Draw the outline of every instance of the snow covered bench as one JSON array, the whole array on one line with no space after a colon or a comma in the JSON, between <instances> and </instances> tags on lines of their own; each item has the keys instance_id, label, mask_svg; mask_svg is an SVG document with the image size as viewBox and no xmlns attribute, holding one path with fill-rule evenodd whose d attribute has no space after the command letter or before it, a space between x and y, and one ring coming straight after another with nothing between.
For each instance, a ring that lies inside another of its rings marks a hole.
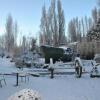
<instances>
[{"instance_id":1,"label":"snow covered bench","mask_svg":"<svg viewBox=\"0 0 100 100\"><path fill-rule=\"evenodd\" d=\"M27 79L29 82L29 74L24 72L21 72L18 74L21 79L22 83L23 81L24 79L26 83Z\"/></svg>"},{"instance_id":2,"label":"snow covered bench","mask_svg":"<svg viewBox=\"0 0 100 100\"><path fill-rule=\"evenodd\" d=\"M48 70L50 71L51 75L51 76L49 77L54 78L54 74L58 74L56 75L63 74L70 74L70 75L75 73L75 69L74 71L75 67L74 69L74 63L72 62L66 63L60 62L62 61L58 62L57 62L53 64L53 62L51 58L50 60L50 64L47 66L49 66Z\"/></svg>"},{"instance_id":3,"label":"snow covered bench","mask_svg":"<svg viewBox=\"0 0 100 100\"><path fill-rule=\"evenodd\" d=\"M20 77L22 83L24 81L25 83L28 79L29 82L29 73L25 72L23 70L21 71L15 71L11 73L16 75L16 85L14 86L18 86L19 84L19 79Z\"/></svg>"}]
</instances>

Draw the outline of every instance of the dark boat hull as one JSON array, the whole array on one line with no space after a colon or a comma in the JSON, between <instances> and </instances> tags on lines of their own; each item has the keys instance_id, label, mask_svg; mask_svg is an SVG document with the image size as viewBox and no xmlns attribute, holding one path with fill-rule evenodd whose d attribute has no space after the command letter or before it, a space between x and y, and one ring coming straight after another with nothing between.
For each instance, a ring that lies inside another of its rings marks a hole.
<instances>
[{"instance_id":1,"label":"dark boat hull","mask_svg":"<svg viewBox=\"0 0 100 100\"><path fill-rule=\"evenodd\" d=\"M64 49L60 48L51 47L47 46L41 46L41 50L45 58L45 63L50 63L50 58L54 59L53 60L53 63L57 62L55 61L60 61L60 60L64 62L67 62L72 60L72 53L67 53L66 55Z\"/></svg>"}]
</instances>

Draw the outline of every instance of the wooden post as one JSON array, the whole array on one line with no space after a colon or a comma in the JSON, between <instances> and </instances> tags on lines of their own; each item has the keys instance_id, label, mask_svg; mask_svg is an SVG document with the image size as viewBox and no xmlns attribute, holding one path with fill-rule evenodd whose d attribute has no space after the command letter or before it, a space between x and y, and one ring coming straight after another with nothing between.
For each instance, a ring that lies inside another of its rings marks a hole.
<instances>
[{"instance_id":1,"label":"wooden post","mask_svg":"<svg viewBox=\"0 0 100 100\"><path fill-rule=\"evenodd\" d=\"M18 77L19 77L18 73L16 73L16 86L18 86Z\"/></svg>"},{"instance_id":2,"label":"wooden post","mask_svg":"<svg viewBox=\"0 0 100 100\"><path fill-rule=\"evenodd\" d=\"M2 87L2 84L0 79L0 87Z\"/></svg>"},{"instance_id":3,"label":"wooden post","mask_svg":"<svg viewBox=\"0 0 100 100\"><path fill-rule=\"evenodd\" d=\"M49 68L49 70L51 74L50 78L53 79L54 77L54 68Z\"/></svg>"},{"instance_id":4,"label":"wooden post","mask_svg":"<svg viewBox=\"0 0 100 100\"><path fill-rule=\"evenodd\" d=\"M51 72L51 78L54 78L54 69L52 67Z\"/></svg>"}]
</instances>

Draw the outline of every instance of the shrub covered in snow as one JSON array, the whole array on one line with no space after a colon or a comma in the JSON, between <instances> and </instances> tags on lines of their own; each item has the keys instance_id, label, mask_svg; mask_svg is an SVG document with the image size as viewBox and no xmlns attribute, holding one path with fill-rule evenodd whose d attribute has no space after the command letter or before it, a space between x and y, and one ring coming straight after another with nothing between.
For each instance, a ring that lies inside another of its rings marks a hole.
<instances>
[{"instance_id":1,"label":"shrub covered in snow","mask_svg":"<svg viewBox=\"0 0 100 100\"><path fill-rule=\"evenodd\" d=\"M94 60L98 63L100 63L100 54L95 54Z\"/></svg>"},{"instance_id":2,"label":"shrub covered in snow","mask_svg":"<svg viewBox=\"0 0 100 100\"><path fill-rule=\"evenodd\" d=\"M34 91L30 89L24 89L16 93L7 99L10 100L41 100L41 97L38 92Z\"/></svg>"}]
</instances>

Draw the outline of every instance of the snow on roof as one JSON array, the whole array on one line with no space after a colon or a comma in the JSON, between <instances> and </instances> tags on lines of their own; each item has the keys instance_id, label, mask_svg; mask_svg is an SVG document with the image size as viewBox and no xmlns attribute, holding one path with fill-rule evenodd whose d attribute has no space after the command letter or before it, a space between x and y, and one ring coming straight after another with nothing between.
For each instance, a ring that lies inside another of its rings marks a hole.
<instances>
[{"instance_id":1,"label":"snow on roof","mask_svg":"<svg viewBox=\"0 0 100 100\"><path fill-rule=\"evenodd\" d=\"M70 47L64 46L60 46L59 48L66 50L66 49Z\"/></svg>"},{"instance_id":2,"label":"snow on roof","mask_svg":"<svg viewBox=\"0 0 100 100\"><path fill-rule=\"evenodd\" d=\"M34 91L31 89L24 89L16 93L15 94L8 98L8 100L41 100L41 97L38 92Z\"/></svg>"},{"instance_id":3,"label":"snow on roof","mask_svg":"<svg viewBox=\"0 0 100 100\"><path fill-rule=\"evenodd\" d=\"M65 45L61 45L63 46L56 47L49 45L41 45L41 48L43 46L48 47L59 48L66 50L68 48L70 48Z\"/></svg>"},{"instance_id":4,"label":"snow on roof","mask_svg":"<svg viewBox=\"0 0 100 100\"><path fill-rule=\"evenodd\" d=\"M44 46L47 47L54 47L51 45L41 45L40 47Z\"/></svg>"},{"instance_id":5,"label":"snow on roof","mask_svg":"<svg viewBox=\"0 0 100 100\"><path fill-rule=\"evenodd\" d=\"M75 45L79 43L77 42L73 42L69 43L69 45Z\"/></svg>"}]
</instances>

